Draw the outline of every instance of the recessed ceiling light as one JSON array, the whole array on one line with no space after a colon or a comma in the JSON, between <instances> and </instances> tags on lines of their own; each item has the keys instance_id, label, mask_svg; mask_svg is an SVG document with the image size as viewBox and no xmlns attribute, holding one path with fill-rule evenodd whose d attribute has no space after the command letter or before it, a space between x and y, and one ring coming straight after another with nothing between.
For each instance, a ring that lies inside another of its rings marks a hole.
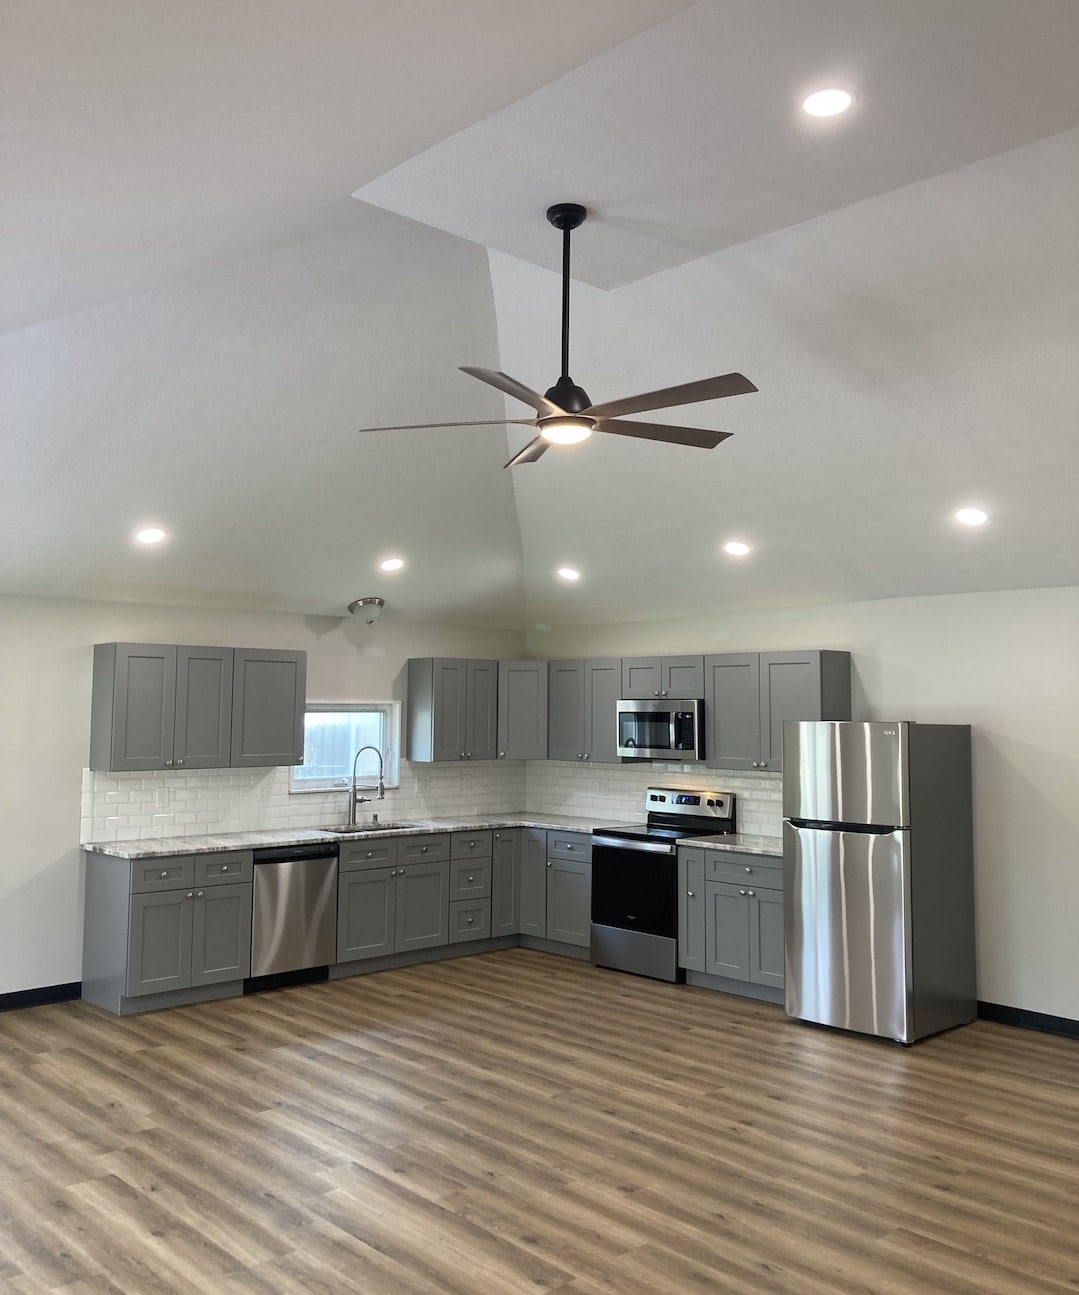
<instances>
[{"instance_id":1,"label":"recessed ceiling light","mask_svg":"<svg viewBox=\"0 0 1079 1295\"><path fill-rule=\"evenodd\" d=\"M404 565L404 560L398 557L391 557L380 562L379 569L384 572L389 573L398 571L402 569Z\"/></svg>"},{"instance_id":2,"label":"recessed ceiling light","mask_svg":"<svg viewBox=\"0 0 1079 1295\"><path fill-rule=\"evenodd\" d=\"M958 510L955 515L957 521L966 526L978 526L982 525L987 521L988 517L987 513L979 508L969 507L965 507Z\"/></svg>"},{"instance_id":3,"label":"recessed ceiling light","mask_svg":"<svg viewBox=\"0 0 1079 1295\"><path fill-rule=\"evenodd\" d=\"M828 88L810 94L803 102L803 108L808 114L819 117L830 117L846 111L852 103L852 96L846 91L836 88Z\"/></svg>"},{"instance_id":4,"label":"recessed ceiling light","mask_svg":"<svg viewBox=\"0 0 1079 1295\"><path fill-rule=\"evenodd\" d=\"M580 572L572 567L564 566L558 568L556 573L559 578L568 582L574 582L580 579Z\"/></svg>"},{"instance_id":5,"label":"recessed ceiling light","mask_svg":"<svg viewBox=\"0 0 1079 1295\"><path fill-rule=\"evenodd\" d=\"M134 538L140 543L148 545L152 545L162 542L166 537L166 532L162 529L158 527L148 527L138 530L135 534Z\"/></svg>"},{"instance_id":6,"label":"recessed ceiling light","mask_svg":"<svg viewBox=\"0 0 1079 1295\"><path fill-rule=\"evenodd\" d=\"M733 556L746 556L750 551L750 546L742 541L733 540L724 544L724 551Z\"/></svg>"}]
</instances>

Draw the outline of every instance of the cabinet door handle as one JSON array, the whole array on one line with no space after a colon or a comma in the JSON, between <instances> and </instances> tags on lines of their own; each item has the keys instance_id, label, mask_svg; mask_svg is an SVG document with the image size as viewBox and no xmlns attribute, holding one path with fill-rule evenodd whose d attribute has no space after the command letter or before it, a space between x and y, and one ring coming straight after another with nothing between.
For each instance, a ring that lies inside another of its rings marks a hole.
<instances>
[{"instance_id":1,"label":"cabinet door handle","mask_svg":"<svg viewBox=\"0 0 1079 1295\"><path fill-rule=\"evenodd\" d=\"M196 892L196 897L200 898L204 897L204 893L201 889L200 891Z\"/></svg>"},{"instance_id":2,"label":"cabinet door handle","mask_svg":"<svg viewBox=\"0 0 1079 1295\"><path fill-rule=\"evenodd\" d=\"M171 767L173 766L173 762L170 758L165 761L165 766L167 767Z\"/></svg>"},{"instance_id":3,"label":"cabinet door handle","mask_svg":"<svg viewBox=\"0 0 1079 1295\"><path fill-rule=\"evenodd\" d=\"M465 753L463 750L461 753L460 751L460 757L462 760L466 758Z\"/></svg>"},{"instance_id":4,"label":"cabinet door handle","mask_svg":"<svg viewBox=\"0 0 1079 1295\"><path fill-rule=\"evenodd\" d=\"M577 755L577 759L580 760L584 758L583 753L578 753Z\"/></svg>"},{"instance_id":5,"label":"cabinet door handle","mask_svg":"<svg viewBox=\"0 0 1079 1295\"><path fill-rule=\"evenodd\" d=\"M175 762L176 766L178 767L183 765L183 758L177 758Z\"/></svg>"},{"instance_id":6,"label":"cabinet door handle","mask_svg":"<svg viewBox=\"0 0 1079 1295\"><path fill-rule=\"evenodd\" d=\"M751 889L746 893L751 897L755 897L755 891Z\"/></svg>"},{"instance_id":7,"label":"cabinet door handle","mask_svg":"<svg viewBox=\"0 0 1079 1295\"><path fill-rule=\"evenodd\" d=\"M582 758L587 761L590 757L589 753L585 753Z\"/></svg>"},{"instance_id":8,"label":"cabinet door handle","mask_svg":"<svg viewBox=\"0 0 1079 1295\"><path fill-rule=\"evenodd\" d=\"M500 832L495 832L494 835L494 839L499 840L497 839L501 839L501 835Z\"/></svg>"},{"instance_id":9,"label":"cabinet door handle","mask_svg":"<svg viewBox=\"0 0 1079 1295\"><path fill-rule=\"evenodd\" d=\"M691 890L687 891L687 893L688 898L694 898L696 893Z\"/></svg>"},{"instance_id":10,"label":"cabinet door handle","mask_svg":"<svg viewBox=\"0 0 1079 1295\"><path fill-rule=\"evenodd\" d=\"M552 862L548 860L546 864L547 868L551 868L552 866Z\"/></svg>"},{"instance_id":11,"label":"cabinet door handle","mask_svg":"<svg viewBox=\"0 0 1079 1295\"><path fill-rule=\"evenodd\" d=\"M739 892L741 896L746 896L748 892L745 888L741 888Z\"/></svg>"},{"instance_id":12,"label":"cabinet door handle","mask_svg":"<svg viewBox=\"0 0 1079 1295\"><path fill-rule=\"evenodd\" d=\"M389 874L392 878L392 876L396 876L397 872L397 870L395 869L391 869Z\"/></svg>"},{"instance_id":13,"label":"cabinet door handle","mask_svg":"<svg viewBox=\"0 0 1079 1295\"><path fill-rule=\"evenodd\" d=\"M472 752L469 751L466 758L471 759L472 757Z\"/></svg>"},{"instance_id":14,"label":"cabinet door handle","mask_svg":"<svg viewBox=\"0 0 1079 1295\"><path fill-rule=\"evenodd\" d=\"M194 896L193 892L187 892L186 896L184 897L189 898L193 898Z\"/></svg>"},{"instance_id":15,"label":"cabinet door handle","mask_svg":"<svg viewBox=\"0 0 1079 1295\"><path fill-rule=\"evenodd\" d=\"M497 754L499 754L499 758L505 758L505 751L501 751Z\"/></svg>"}]
</instances>

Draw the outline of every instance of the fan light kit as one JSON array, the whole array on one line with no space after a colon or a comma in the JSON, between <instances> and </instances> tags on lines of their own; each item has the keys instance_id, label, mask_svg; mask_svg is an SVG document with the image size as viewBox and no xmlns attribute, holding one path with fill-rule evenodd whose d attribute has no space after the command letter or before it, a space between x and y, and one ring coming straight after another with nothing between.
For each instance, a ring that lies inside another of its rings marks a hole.
<instances>
[{"instance_id":1,"label":"fan light kit","mask_svg":"<svg viewBox=\"0 0 1079 1295\"><path fill-rule=\"evenodd\" d=\"M538 434L503 466L509 467L536 462L552 444L565 445L578 443L599 432L707 449L711 449L730 436L728 432L624 420L625 415L755 392L759 389L740 373L731 373L595 405L585 391L569 375L569 329L570 235L588 216L585 207L575 203L557 203L546 210L547 221L563 234L562 305L562 372L557 382L542 395L500 371L463 366L461 371L521 401L536 411L536 418L477 420L360 428L360 432L417 430L473 426L523 425L535 428Z\"/></svg>"}]
</instances>

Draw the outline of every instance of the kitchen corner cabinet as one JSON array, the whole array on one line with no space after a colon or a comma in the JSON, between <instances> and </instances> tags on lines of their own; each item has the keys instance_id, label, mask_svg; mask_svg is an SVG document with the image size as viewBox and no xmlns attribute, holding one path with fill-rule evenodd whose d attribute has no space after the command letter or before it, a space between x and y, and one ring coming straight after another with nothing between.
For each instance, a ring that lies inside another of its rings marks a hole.
<instances>
[{"instance_id":1,"label":"kitchen corner cabinet","mask_svg":"<svg viewBox=\"0 0 1079 1295\"><path fill-rule=\"evenodd\" d=\"M497 829L492 834L491 886L491 937L517 936L521 929L522 849L526 829ZM542 836L544 841L541 853L545 854L545 832L528 829L532 834Z\"/></svg>"},{"instance_id":2,"label":"kitchen corner cabinet","mask_svg":"<svg viewBox=\"0 0 1079 1295\"><path fill-rule=\"evenodd\" d=\"M148 771L293 764L302 761L306 653L176 645L109 643L94 646L89 767L98 771Z\"/></svg>"},{"instance_id":3,"label":"kitchen corner cabinet","mask_svg":"<svg viewBox=\"0 0 1079 1295\"><path fill-rule=\"evenodd\" d=\"M581 659L548 662L548 758L552 760L617 763L616 703L622 693L622 662L620 658Z\"/></svg>"},{"instance_id":4,"label":"kitchen corner cabinet","mask_svg":"<svg viewBox=\"0 0 1079 1295\"><path fill-rule=\"evenodd\" d=\"M621 699L648 699L652 698L699 699L704 696L704 656L673 656L669 657L652 657L622 658Z\"/></svg>"},{"instance_id":5,"label":"kitchen corner cabinet","mask_svg":"<svg viewBox=\"0 0 1079 1295\"><path fill-rule=\"evenodd\" d=\"M522 861L521 904L521 934L586 948L590 945L591 908L591 839L586 834L558 831L534 834L526 831L526 840Z\"/></svg>"},{"instance_id":6,"label":"kitchen corner cabinet","mask_svg":"<svg viewBox=\"0 0 1079 1295\"><path fill-rule=\"evenodd\" d=\"M243 979L250 974L253 857L250 850L129 860L91 853L87 855L82 997L118 1015L218 995L199 991L218 986L235 986L233 993L241 992ZM156 995L172 995L166 1003L145 1001Z\"/></svg>"},{"instance_id":7,"label":"kitchen corner cabinet","mask_svg":"<svg viewBox=\"0 0 1079 1295\"><path fill-rule=\"evenodd\" d=\"M547 758L548 699L548 665L546 661L528 660L524 661L499 661L498 668L497 734L498 759L535 760Z\"/></svg>"},{"instance_id":8,"label":"kitchen corner cabinet","mask_svg":"<svg viewBox=\"0 0 1079 1295\"><path fill-rule=\"evenodd\" d=\"M440 762L495 759L497 751L498 661L487 660L415 658L408 661L406 713L407 759L416 762Z\"/></svg>"},{"instance_id":9,"label":"kitchen corner cabinet","mask_svg":"<svg viewBox=\"0 0 1079 1295\"><path fill-rule=\"evenodd\" d=\"M786 721L849 720L851 715L850 654L844 651L800 651L711 655L704 658L707 735L706 739L707 765L733 770L756 769L777 772L782 769L783 725Z\"/></svg>"}]
</instances>

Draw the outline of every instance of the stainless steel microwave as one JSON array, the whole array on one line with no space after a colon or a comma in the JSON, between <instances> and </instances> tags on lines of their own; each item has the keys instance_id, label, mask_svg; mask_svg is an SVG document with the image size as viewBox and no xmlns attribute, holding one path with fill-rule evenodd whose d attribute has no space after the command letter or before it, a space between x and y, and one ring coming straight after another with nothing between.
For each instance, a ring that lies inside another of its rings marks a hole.
<instances>
[{"instance_id":1,"label":"stainless steel microwave","mask_svg":"<svg viewBox=\"0 0 1079 1295\"><path fill-rule=\"evenodd\" d=\"M664 759L683 762L704 760L704 702L698 699L664 699L619 700L616 704L617 738L618 757L644 759Z\"/></svg>"}]
</instances>

